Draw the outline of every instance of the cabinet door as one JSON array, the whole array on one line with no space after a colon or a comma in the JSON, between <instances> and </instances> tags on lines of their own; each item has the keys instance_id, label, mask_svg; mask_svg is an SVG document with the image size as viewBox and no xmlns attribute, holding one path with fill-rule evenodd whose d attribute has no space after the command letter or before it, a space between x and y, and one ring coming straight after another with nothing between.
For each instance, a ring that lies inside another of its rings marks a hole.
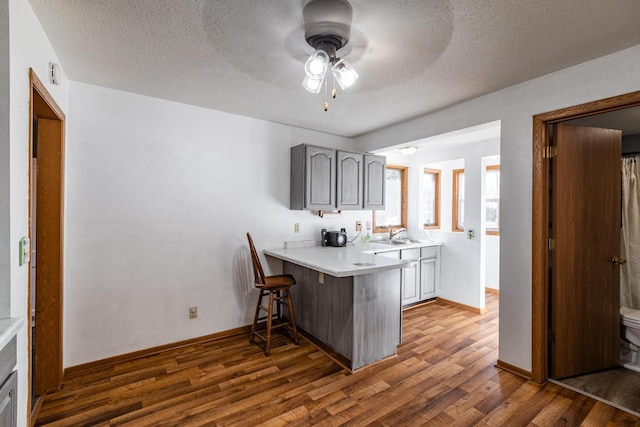
<instances>
[{"instance_id":1,"label":"cabinet door","mask_svg":"<svg viewBox=\"0 0 640 427\"><path fill-rule=\"evenodd\" d=\"M8 378L0 388L0 426L13 427L17 426L17 375L15 370Z\"/></svg>"},{"instance_id":2,"label":"cabinet door","mask_svg":"<svg viewBox=\"0 0 640 427\"><path fill-rule=\"evenodd\" d=\"M437 258L431 258L427 259L421 259L421 264L420 300L423 300L436 297L436 272Z\"/></svg>"},{"instance_id":3,"label":"cabinet door","mask_svg":"<svg viewBox=\"0 0 640 427\"><path fill-rule=\"evenodd\" d=\"M402 290L402 305L406 305L420 301L420 288L419 263L418 261L414 261L406 267L402 268L401 276Z\"/></svg>"},{"instance_id":4,"label":"cabinet door","mask_svg":"<svg viewBox=\"0 0 640 427\"><path fill-rule=\"evenodd\" d=\"M363 209L363 155L359 153L355 153L342 151L337 151L337 208L346 210L351 209Z\"/></svg>"},{"instance_id":5,"label":"cabinet door","mask_svg":"<svg viewBox=\"0 0 640 427\"><path fill-rule=\"evenodd\" d=\"M305 206L308 209L335 209L336 203L335 191L336 189L335 161L336 157L335 150L321 147L310 146L306 146L305 163L306 161Z\"/></svg>"},{"instance_id":6,"label":"cabinet door","mask_svg":"<svg viewBox=\"0 0 640 427\"><path fill-rule=\"evenodd\" d=\"M381 210L385 210L385 180L386 158L383 156L379 156L368 154L364 154L364 209Z\"/></svg>"}]
</instances>

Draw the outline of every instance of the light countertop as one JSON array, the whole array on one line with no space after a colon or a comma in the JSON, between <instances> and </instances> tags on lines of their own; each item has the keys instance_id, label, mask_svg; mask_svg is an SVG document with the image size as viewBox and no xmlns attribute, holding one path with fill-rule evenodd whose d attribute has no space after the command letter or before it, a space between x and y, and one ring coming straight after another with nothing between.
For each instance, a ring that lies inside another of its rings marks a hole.
<instances>
[{"instance_id":1,"label":"light countertop","mask_svg":"<svg viewBox=\"0 0 640 427\"><path fill-rule=\"evenodd\" d=\"M0 321L0 349L4 348L17 333L18 330L22 327L23 323L23 318L2 318Z\"/></svg>"},{"instance_id":2,"label":"light countertop","mask_svg":"<svg viewBox=\"0 0 640 427\"><path fill-rule=\"evenodd\" d=\"M377 272L385 270L400 268L412 261L374 255L377 253L429 246L441 245L441 242L416 242L399 245L393 245L373 242L350 244L345 247L328 247L318 246L270 249L263 252L267 255L336 277L346 277Z\"/></svg>"}]
</instances>

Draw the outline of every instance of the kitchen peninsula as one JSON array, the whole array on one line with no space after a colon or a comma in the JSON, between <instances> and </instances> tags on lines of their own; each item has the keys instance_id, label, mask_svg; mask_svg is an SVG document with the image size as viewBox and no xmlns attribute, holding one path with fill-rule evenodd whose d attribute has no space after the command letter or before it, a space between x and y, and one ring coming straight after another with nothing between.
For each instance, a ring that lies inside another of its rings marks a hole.
<instances>
[{"instance_id":1,"label":"kitchen peninsula","mask_svg":"<svg viewBox=\"0 0 640 427\"><path fill-rule=\"evenodd\" d=\"M347 367L354 370L396 354L396 347L401 343L402 320L401 269L412 260L376 255L385 252L398 251L400 246L370 242L341 247L312 246L265 250L265 254L283 260L283 273L294 275L298 285L291 287L291 292L297 325L308 336L320 343ZM439 245L439 242L416 242L402 245L403 249Z\"/></svg>"}]
</instances>

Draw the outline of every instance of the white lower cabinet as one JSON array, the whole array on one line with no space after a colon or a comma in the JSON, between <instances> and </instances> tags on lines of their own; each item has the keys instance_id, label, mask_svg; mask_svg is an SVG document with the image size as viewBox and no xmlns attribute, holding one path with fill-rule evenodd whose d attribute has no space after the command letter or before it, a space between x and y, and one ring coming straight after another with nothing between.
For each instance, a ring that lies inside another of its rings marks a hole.
<instances>
[{"instance_id":1,"label":"white lower cabinet","mask_svg":"<svg viewBox=\"0 0 640 427\"><path fill-rule=\"evenodd\" d=\"M405 306L436 297L439 295L440 283L440 245L419 248L415 248L381 252L376 255L412 260L407 266L402 268L401 273L402 306Z\"/></svg>"},{"instance_id":2,"label":"white lower cabinet","mask_svg":"<svg viewBox=\"0 0 640 427\"><path fill-rule=\"evenodd\" d=\"M428 259L422 259L420 262L420 270L421 274L420 279L420 300L432 298L436 297L436 283L440 281L436 278L438 261L435 257Z\"/></svg>"},{"instance_id":3,"label":"white lower cabinet","mask_svg":"<svg viewBox=\"0 0 640 427\"><path fill-rule=\"evenodd\" d=\"M414 261L408 266L403 268L401 273L402 287L402 304L404 305L416 302L420 300L420 266L418 261Z\"/></svg>"},{"instance_id":4,"label":"white lower cabinet","mask_svg":"<svg viewBox=\"0 0 640 427\"><path fill-rule=\"evenodd\" d=\"M421 247L420 264L420 269L421 273L420 280L420 300L424 300L437 297L439 295L440 287L440 246Z\"/></svg>"},{"instance_id":5,"label":"white lower cabinet","mask_svg":"<svg viewBox=\"0 0 640 427\"><path fill-rule=\"evenodd\" d=\"M410 264L402 268L401 275L402 305L414 303L420 301L420 264L419 260L420 256L420 248L414 248L410 249L404 249L400 251L400 255L401 259L412 260Z\"/></svg>"}]
</instances>

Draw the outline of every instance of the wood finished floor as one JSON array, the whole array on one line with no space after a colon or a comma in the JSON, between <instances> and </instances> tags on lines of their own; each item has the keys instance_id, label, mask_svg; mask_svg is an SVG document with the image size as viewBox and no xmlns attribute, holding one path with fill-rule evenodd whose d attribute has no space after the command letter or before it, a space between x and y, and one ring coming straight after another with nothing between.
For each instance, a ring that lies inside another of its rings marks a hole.
<instances>
[{"instance_id":1,"label":"wood finished floor","mask_svg":"<svg viewBox=\"0 0 640 427\"><path fill-rule=\"evenodd\" d=\"M397 356L350 374L305 340L297 347L277 334L270 357L265 357L257 346L249 344L246 335L177 349L66 379L62 389L46 397L36 425L67 426L179 426L224 425L252 426L261 425L337 425L454 426L481 425L489 426L608 425L640 426L639 418L554 384L547 384L541 387L495 367L498 337L497 295L487 294L488 313L478 315L452 306L431 304L404 312L403 344L399 347Z\"/></svg>"}]
</instances>

